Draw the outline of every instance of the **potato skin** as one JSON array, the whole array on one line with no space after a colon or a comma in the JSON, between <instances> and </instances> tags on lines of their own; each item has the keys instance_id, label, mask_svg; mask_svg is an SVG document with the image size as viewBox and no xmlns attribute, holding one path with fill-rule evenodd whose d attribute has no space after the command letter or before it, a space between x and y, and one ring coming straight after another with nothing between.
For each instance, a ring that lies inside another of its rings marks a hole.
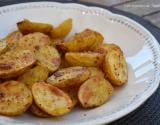
<instances>
[{"instance_id":1,"label":"potato skin","mask_svg":"<svg viewBox=\"0 0 160 125\"><path fill-rule=\"evenodd\" d=\"M86 108L90 108L99 106L103 104L109 99L109 95L108 91L107 82L104 78L100 77L93 77L89 79L83 83L80 87L78 93L78 97L80 102L82 106L82 107Z\"/></svg>"},{"instance_id":2,"label":"potato skin","mask_svg":"<svg viewBox=\"0 0 160 125\"><path fill-rule=\"evenodd\" d=\"M30 34L26 35L17 42L17 48L15 49L26 49L30 50L34 52L41 47L48 45L50 45L51 42L49 36L48 36L44 34L39 32L37 32Z\"/></svg>"},{"instance_id":3,"label":"potato skin","mask_svg":"<svg viewBox=\"0 0 160 125\"><path fill-rule=\"evenodd\" d=\"M54 27L50 24L35 22L29 21L28 19L24 19L24 20L17 23L17 26L20 32L21 32L25 35L30 33L39 32L47 34L50 34L50 32L53 28Z\"/></svg>"},{"instance_id":4,"label":"potato skin","mask_svg":"<svg viewBox=\"0 0 160 125\"><path fill-rule=\"evenodd\" d=\"M12 32L5 37L6 42L10 50L15 50L17 45L17 43L23 36L23 34L19 31L14 31Z\"/></svg>"},{"instance_id":5,"label":"potato skin","mask_svg":"<svg viewBox=\"0 0 160 125\"><path fill-rule=\"evenodd\" d=\"M15 81L7 81L5 82L0 84L0 114L4 115L11 116L19 115L25 112L29 107L32 103L32 95L29 89L22 83Z\"/></svg>"},{"instance_id":6,"label":"potato skin","mask_svg":"<svg viewBox=\"0 0 160 125\"><path fill-rule=\"evenodd\" d=\"M36 60L32 52L28 50L16 50L14 51L9 51L3 55L0 56L0 78L4 79L5 78L10 78L15 77L23 73L28 69L35 64Z\"/></svg>"},{"instance_id":7,"label":"potato skin","mask_svg":"<svg viewBox=\"0 0 160 125\"><path fill-rule=\"evenodd\" d=\"M122 53L118 51L114 50L112 51L111 51L107 54L106 54L103 65L103 70L107 79L114 85L120 86L121 85L122 85L127 82L128 78L128 70L126 62L124 57Z\"/></svg>"},{"instance_id":8,"label":"potato skin","mask_svg":"<svg viewBox=\"0 0 160 125\"><path fill-rule=\"evenodd\" d=\"M83 83L83 82L89 78L90 73L86 67L82 67L78 66L76 67L72 67L61 69L51 75L47 80L47 82L55 86L62 88L73 86L79 85Z\"/></svg>"},{"instance_id":9,"label":"potato skin","mask_svg":"<svg viewBox=\"0 0 160 125\"><path fill-rule=\"evenodd\" d=\"M64 51L75 52L86 51L90 49L88 48L94 48L94 47L98 45L96 44L100 44L102 43L104 38L103 37L101 34L93 30L89 29L85 29L85 30L81 32L76 34L72 37L64 44L61 45L62 51L64 48ZM65 47L62 47L63 46Z\"/></svg>"},{"instance_id":10,"label":"potato skin","mask_svg":"<svg viewBox=\"0 0 160 125\"><path fill-rule=\"evenodd\" d=\"M34 83L39 82L45 81L48 77L49 73L48 69L40 66L35 66L34 68L30 69L20 76L18 77L18 81L19 81L26 84L30 89Z\"/></svg>"},{"instance_id":11,"label":"potato skin","mask_svg":"<svg viewBox=\"0 0 160 125\"><path fill-rule=\"evenodd\" d=\"M61 61L61 57L59 53L56 49L56 48L49 46L43 46L36 50L35 54L38 61L37 60L37 64L48 69L50 72L54 72L55 71L59 68Z\"/></svg>"},{"instance_id":12,"label":"potato skin","mask_svg":"<svg viewBox=\"0 0 160 125\"><path fill-rule=\"evenodd\" d=\"M65 38L71 30L72 28L72 20L73 19L69 18L65 20L59 25L59 26L53 29L52 30L50 34L52 38Z\"/></svg>"},{"instance_id":13,"label":"potato skin","mask_svg":"<svg viewBox=\"0 0 160 125\"><path fill-rule=\"evenodd\" d=\"M79 66L94 67L98 67L102 66L103 61L104 57L103 55L99 53L85 52L69 52L65 54L65 60L72 66Z\"/></svg>"},{"instance_id":14,"label":"potato skin","mask_svg":"<svg viewBox=\"0 0 160 125\"><path fill-rule=\"evenodd\" d=\"M54 86L49 84L47 84L43 82L39 83L35 83L32 87L32 92L35 102L37 105L39 107L44 111L51 115L52 116L58 116L63 115L69 112L72 106L72 101L68 95L61 90Z\"/></svg>"},{"instance_id":15,"label":"potato skin","mask_svg":"<svg viewBox=\"0 0 160 125\"><path fill-rule=\"evenodd\" d=\"M38 117L45 118L51 117L51 116L42 110L36 105L34 101L33 102L29 109L32 114Z\"/></svg>"}]
</instances>

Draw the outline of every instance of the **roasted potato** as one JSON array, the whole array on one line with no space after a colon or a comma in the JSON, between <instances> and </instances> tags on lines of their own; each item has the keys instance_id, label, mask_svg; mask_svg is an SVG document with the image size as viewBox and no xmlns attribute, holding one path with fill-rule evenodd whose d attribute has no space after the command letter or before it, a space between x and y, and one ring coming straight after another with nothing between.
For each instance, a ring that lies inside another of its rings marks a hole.
<instances>
[{"instance_id":1,"label":"roasted potato","mask_svg":"<svg viewBox=\"0 0 160 125\"><path fill-rule=\"evenodd\" d=\"M104 79L104 74L100 68L94 67L88 67L88 69L90 72L90 78L93 77L97 76L98 77L103 77Z\"/></svg>"},{"instance_id":2,"label":"roasted potato","mask_svg":"<svg viewBox=\"0 0 160 125\"><path fill-rule=\"evenodd\" d=\"M60 47L62 51L77 52L83 51L87 51L91 48L93 48L99 44L101 44L102 43L104 38L103 37L100 33L97 32L90 29L85 29L85 30L81 32L76 34L72 37L66 42L64 43L66 44L61 44Z\"/></svg>"},{"instance_id":3,"label":"roasted potato","mask_svg":"<svg viewBox=\"0 0 160 125\"><path fill-rule=\"evenodd\" d=\"M110 52L106 54L103 65L103 69L106 77L113 85L115 85L119 86L127 82L128 78L128 72L127 65L125 59L123 55L120 51L114 50L110 51Z\"/></svg>"},{"instance_id":4,"label":"roasted potato","mask_svg":"<svg viewBox=\"0 0 160 125\"><path fill-rule=\"evenodd\" d=\"M28 49L34 52L41 47L48 45L51 43L50 38L46 35L42 33L38 32L34 33L26 35L21 39L17 42L17 47L20 49Z\"/></svg>"},{"instance_id":5,"label":"roasted potato","mask_svg":"<svg viewBox=\"0 0 160 125\"><path fill-rule=\"evenodd\" d=\"M104 57L103 55L99 53L83 52L69 52L65 54L65 60L72 66L79 66L94 67L98 67L102 66L103 61Z\"/></svg>"},{"instance_id":6,"label":"roasted potato","mask_svg":"<svg viewBox=\"0 0 160 125\"><path fill-rule=\"evenodd\" d=\"M12 32L5 37L5 39L9 48L10 49L11 49L15 50L17 45L17 43L23 36L23 34L19 31L15 31L13 32Z\"/></svg>"},{"instance_id":7,"label":"roasted potato","mask_svg":"<svg viewBox=\"0 0 160 125\"><path fill-rule=\"evenodd\" d=\"M50 84L47 84L43 82L38 82L40 83L35 83L32 87L32 92L35 102L37 105L39 107L44 111L49 114L53 116L57 116L64 115L64 114L69 112L72 106L72 101L68 95L61 90L54 86Z\"/></svg>"},{"instance_id":8,"label":"roasted potato","mask_svg":"<svg viewBox=\"0 0 160 125\"><path fill-rule=\"evenodd\" d=\"M102 105L104 103L109 99L109 94L107 85L107 81L104 78L100 77L93 77L89 79L82 84L79 89L78 94L78 98L81 104L84 108L90 108Z\"/></svg>"},{"instance_id":9,"label":"roasted potato","mask_svg":"<svg viewBox=\"0 0 160 125\"><path fill-rule=\"evenodd\" d=\"M113 50L115 50L121 52L123 54L122 50L121 49L118 45L112 43L110 44L104 44L106 43L102 44L101 45L96 47L93 49L92 50L93 52L97 52L105 55L106 54Z\"/></svg>"},{"instance_id":10,"label":"roasted potato","mask_svg":"<svg viewBox=\"0 0 160 125\"><path fill-rule=\"evenodd\" d=\"M76 106L78 103L79 102L78 97L78 92L79 86L71 86L73 87L60 88L67 94L68 94L72 101L72 107Z\"/></svg>"},{"instance_id":11,"label":"roasted potato","mask_svg":"<svg viewBox=\"0 0 160 125\"><path fill-rule=\"evenodd\" d=\"M3 40L0 40L0 55L5 53L8 49L8 47L7 43L5 39L1 39Z\"/></svg>"},{"instance_id":12,"label":"roasted potato","mask_svg":"<svg viewBox=\"0 0 160 125\"><path fill-rule=\"evenodd\" d=\"M46 118L50 117L50 115L45 112L38 107L35 103L34 100L33 102L29 109L32 114L39 117Z\"/></svg>"},{"instance_id":13,"label":"roasted potato","mask_svg":"<svg viewBox=\"0 0 160 125\"><path fill-rule=\"evenodd\" d=\"M73 86L74 86L78 85L77 86L82 83L89 78L90 73L87 68L78 66L76 67L72 67L61 69L51 75L47 80L47 82L55 86L62 88Z\"/></svg>"},{"instance_id":14,"label":"roasted potato","mask_svg":"<svg viewBox=\"0 0 160 125\"><path fill-rule=\"evenodd\" d=\"M35 66L35 67L29 70L20 76L19 75L18 81L25 83L30 89L34 83L39 82L45 81L48 77L49 73L48 69L41 66Z\"/></svg>"},{"instance_id":15,"label":"roasted potato","mask_svg":"<svg viewBox=\"0 0 160 125\"><path fill-rule=\"evenodd\" d=\"M22 83L15 81L7 81L5 82L0 84L0 114L5 115L11 116L18 115L19 115L25 112L29 107L32 103L32 95L29 89Z\"/></svg>"},{"instance_id":16,"label":"roasted potato","mask_svg":"<svg viewBox=\"0 0 160 125\"><path fill-rule=\"evenodd\" d=\"M19 75L23 73L24 72L33 65L35 64L36 60L32 52L28 50L17 50L13 51L9 51L4 54L0 56L0 78L11 78Z\"/></svg>"},{"instance_id":17,"label":"roasted potato","mask_svg":"<svg viewBox=\"0 0 160 125\"><path fill-rule=\"evenodd\" d=\"M52 72L56 71L59 67L61 62L61 58L59 53L58 52L54 47L48 46L43 46L36 50L35 54L38 61L38 65L43 66L41 67L45 67L51 72Z\"/></svg>"},{"instance_id":18,"label":"roasted potato","mask_svg":"<svg viewBox=\"0 0 160 125\"><path fill-rule=\"evenodd\" d=\"M50 34L52 38L65 38L71 30L72 28L72 20L73 19L69 18L65 20L59 25L59 26L53 29L52 30Z\"/></svg>"},{"instance_id":19,"label":"roasted potato","mask_svg":"<svg viewBox=\"0 0 160 125\"><path fill-rule=\"evenodd\" d=\"M21 32L25 35L31 33L37 32L41 32L46 34L50 34L51 30L52 32L53 26L50 24L36 22L32 22L26 19L24 19L24 20L17 23L17 26L20 32Z\"/></svg>"}]
</instances>

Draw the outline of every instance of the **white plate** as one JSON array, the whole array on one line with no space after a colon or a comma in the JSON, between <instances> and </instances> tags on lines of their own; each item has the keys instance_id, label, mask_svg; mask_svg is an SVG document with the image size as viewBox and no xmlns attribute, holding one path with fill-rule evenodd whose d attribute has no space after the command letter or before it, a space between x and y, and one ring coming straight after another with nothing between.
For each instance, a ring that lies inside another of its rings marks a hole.
<instances>
[{"instance_id":1,"label":"white plate","mask_svg":"<svg viewBox=\"0 0 160 125\"><path fill-rule=\"evenodd\" d=\"M56 117L47 119L37 118L27 114L17 117L8 117L0 116L0 124L11 125L51 125L51 124L58 125L90 125L97 124L108 123L117 119L129 113L134 110L138 107L148 98L153 94L157 88L159 84L160 78L160 50L159 45L155 38L143 27L132 20L123 16L115 14L103 9L95 7L88 7L83 5L77 4L64 4L52 2L41 2L37 3L27 3L8 6L2 7L0 9L0 38L2 38L10 32L16 29L16 22L26 18L30 19L34 21L47 22L56 25L65 19L69 17L73 18L73 29L70 35L76 32L78 32L86 28L91 28L96 30L103 34L105 38L105 42L113 42L119 45L123 50L125 54L127 60L129 71L129 79L127 84L115 90L113 97L105 104L97 108L92 109L88 110L84 110L80 108L75 109L70 113L64 116L60 117Z\"/></svg>"}]
</instances>

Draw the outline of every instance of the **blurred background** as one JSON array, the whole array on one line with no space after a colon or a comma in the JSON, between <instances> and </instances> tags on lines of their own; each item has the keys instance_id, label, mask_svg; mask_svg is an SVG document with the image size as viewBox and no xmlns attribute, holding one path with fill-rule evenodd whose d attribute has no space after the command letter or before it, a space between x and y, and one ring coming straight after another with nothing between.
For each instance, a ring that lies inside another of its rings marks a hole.
<instances>
[{"instance_id":1,"label":"blurred background","mask_svg":"<svg viewBox=\"0 0 160 125\"><path fill-rule=\"evenodd\" d=\"M112 7L125 11L135 14L144 18L148 20L160 28L160 0L79 0L77 1L86 2L95 3L97 4L104 5Z\"/></svg>"}]
</instances>

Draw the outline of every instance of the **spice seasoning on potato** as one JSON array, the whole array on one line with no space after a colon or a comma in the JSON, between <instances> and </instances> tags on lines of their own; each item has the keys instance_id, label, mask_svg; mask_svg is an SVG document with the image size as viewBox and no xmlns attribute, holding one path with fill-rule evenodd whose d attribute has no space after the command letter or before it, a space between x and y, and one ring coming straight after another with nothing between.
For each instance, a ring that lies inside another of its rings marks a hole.
<instances>
[{"instance_id":1,"label":"spice seasoning on potato","mask_svg":"<svg viewBox=\"0 0 160 125\"><path fill-rule=\"evenodd\" d=\"M120 51L114 50L106 54L103 65L103 70L107 79L114 85L120 86L121 85L122 85L127 82L128 78L128 72L127 65L125 59L123 55Z\"/></svg>"},{"instance_id":2,"label":"spice seasoning on potato","mask_svg":"<svg viewBox=\"0 0 160 125\"><path fill-rule=\"evenodd\" d=\"M44 34L39 32L37 32L30 34L26 35L18 41L17 46L17 48L22 49L28 49L34 52L41 47L48 45L50 45L51 42L49 36L48 36Z\"/></svg>"},{"instance_id":3,"label":"spice seasoning on potato","mask_svg":"<svg viewBox=\"0 0 160 125\"><path fill-rule=\"evenodd\" d=\"M107 85L107 80L103 79L105 78L99 77L93 77L89 79L82 84L79 89L78 93L78 97L80 102L82 106L82 107L86 108L90 108L102 105L103 104L109 99L109 94L108 90L109 92Z\"/></svg>"},{"instance_id":4,"label":"spice seasoning on potato","mask_svg":"<svg viewBox=\"0 0 160 125\"><path fill-rule=\"evenodd\" d=\"M82 84L84 81L88 79L90 74L89 70L85 67L75 66L77 67L72 67L61 69L51 75L47 80L47 82L53 85L61 88L73 86Z\"/></svg>"},{"instance_id":5,"label":"spice seasoning on potato","mask_svg":"<svg viewBox=\"0 0 160 125\"><path fill-rule=\"evenodd\" d=\"M10 116L19 115L25 112L29 107L32 103L32 95L29 89L22 83L15 81L11 80L13 81L7 81L3 83L0 84L0 114Z\"/></svg>"},{"instance_id":6,"label":"spice seasoning on potato","mask_svg":"<svg viewBox=\"0 0 160 125\"><path fill-rule=\"evenodd\" d=\"M59 68L61 61L61 57L59 53L56 48L55 48L51 46L45 46L38 48L35 52L36 57L37 61L37 64L48 69L50 72L54 72L55 71Z\"/></svg>"},{"instance_id":7,"label":"spice seasoning on potato","mask_svg":"<svg viewBox=\"0 0 160 125\"><path fill-rule=\"evenodd\" d=\"M72 105L72 101L68 95L64 92L56 87L50 84L48 84L44 82L38 82L40 83L35 83L32 87L32 92L35 102L38 106L39 107L49 114L53 116L58 116L63 115L67 113L71 110Z\"/></svg>"},{"instance_id":8,"label":"spice seasoning on potato","mask_svg":"<svg viewBox=\"0 0 160 125\"><path fill-rule=\"evenodd\" d=\"M85 29L85 30L81 32L76 34L73 36L63 45L65 47L61 47L70 52L74 52L87 51L90 49L88 48L93 48L97 46L97 45L102 43L104 38L103 37L101 34L93 30L89 29Z\"/></svg>"},{"instance_id":9,"label":"spice seasoning on potato","mask_svg":"<svg viewBox=\"0 0 160 125\"><path fill-rule=\"evenodd\" d=\"M13 51L9 51L5 53L6 54L0 56L0 78L10 78L18 76L25 72L25 71L35 64L36 60L32 52L28 50L17 50Z\"/></svg>"}]
</instances>

